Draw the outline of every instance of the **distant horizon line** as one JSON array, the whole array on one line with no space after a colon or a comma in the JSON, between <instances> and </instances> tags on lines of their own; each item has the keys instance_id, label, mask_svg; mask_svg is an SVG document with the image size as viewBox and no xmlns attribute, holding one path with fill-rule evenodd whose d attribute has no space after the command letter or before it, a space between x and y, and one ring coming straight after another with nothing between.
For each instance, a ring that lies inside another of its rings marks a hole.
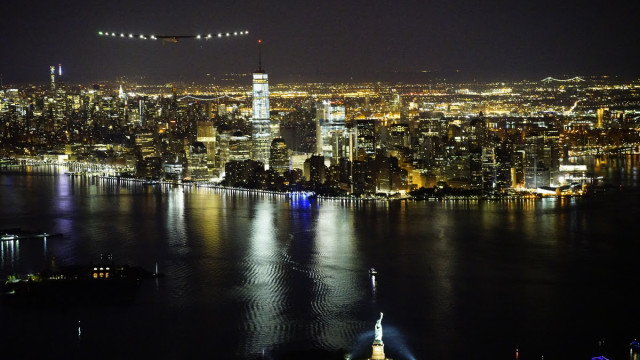
<instances>
[{"instance_id":1,"label":"distant horizon line","mask_svg":"<svg viewBox=\"0 0 640 360\"><path fill-rule=\"evenodd\" d=\"M413 84L417 85L438 82L442 82L462 84L466 83L519 82L541 82L547 80L566 82L576 78L587 80L611 80L640 81L640 75L606 74L592 74L588 75L575 73L556 75L531 75L519 77L508 75L480 75L474 76L462 71L414 70L401 71L397 70L379 71L367 71L347 73L331 72L306 72L292 73L266 72L272 76L270 83L274 84L335 83L365 83L369 82ZM236 85L251 76L253 72L239 73L206 74L196 79L179 79L167 80L157 79L153 76L137 75L118 75L113 79L74 80L69 82L69 85L81 85L107 83L118 83L135 82L141 85L158 86L177 83L188 84L225 86L226 85ZM42 80L32 81L3 83L2 88L13 86L38 85L49 85L48 77L44 76ZM407 76L413 76L413 79L402 78ZM68 81L63 75L63 83ZM218 84L211 83L211 81L222 82ZM367 78L376 74L376 78ZM251 84L250 78L245 83Z\"/></svg>"}]
</instances>

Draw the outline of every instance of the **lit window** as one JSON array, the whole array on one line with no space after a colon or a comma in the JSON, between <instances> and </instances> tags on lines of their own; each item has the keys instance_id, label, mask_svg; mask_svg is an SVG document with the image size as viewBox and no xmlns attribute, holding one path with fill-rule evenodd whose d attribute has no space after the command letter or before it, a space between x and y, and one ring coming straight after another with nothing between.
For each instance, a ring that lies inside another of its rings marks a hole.
<instances>
[{"instance_id":1,"label":"lit window","mask_svg":"<svg viewBox=\"0 0 640 360\"><path fill-rule=\"evenodd\" d=\"M98 276L98 274L94 272L93 275L94 278L97 278Z\"/></svg>"}]
</instances>

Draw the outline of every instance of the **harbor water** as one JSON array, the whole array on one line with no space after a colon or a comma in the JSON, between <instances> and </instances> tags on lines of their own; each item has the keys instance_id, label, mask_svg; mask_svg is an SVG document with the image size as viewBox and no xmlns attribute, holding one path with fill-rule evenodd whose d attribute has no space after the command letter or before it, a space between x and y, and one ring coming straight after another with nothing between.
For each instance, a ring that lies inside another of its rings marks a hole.
<instances>
[{"instance_id":1,"label":"harbor water","mask_svg":"<svg viewBox=\"0 0 640 360\"><path fill-rule=\"evenodd\" d=\"M27 166L0 169L0 228L63 235L1 242L0 247L0 277L37 272L49 265L88 264L101 253L111 253L116 263L135 265L167 274L164 278L144 280L133 304L14 306L0 302L0 358L69 359L321 359L367 358L371 353L375 322L382 312L386 356L396 359L590 359L601 354L613 359L632 359L628 344L640 335L640 324L634 319L639 297L640 211L637 172L638 156L625 157L589 159L591 168L612 187L594 197L487 201L363 201L327 200L186 186L152 185L88 177L68 177L61 166ZM378 271L374 279L368 273L372 266Z\"/></svg>"}]
</instances>

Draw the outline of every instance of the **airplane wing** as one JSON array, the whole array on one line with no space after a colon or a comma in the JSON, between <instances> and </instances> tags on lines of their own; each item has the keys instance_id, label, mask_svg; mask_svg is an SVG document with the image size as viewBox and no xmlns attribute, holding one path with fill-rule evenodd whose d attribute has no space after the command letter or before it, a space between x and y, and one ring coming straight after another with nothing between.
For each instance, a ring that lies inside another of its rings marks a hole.
<instances>
[{"instance_id":1,"label":"airplane wing","mask_svg":"<svg viewBox=\"0 0 640 360\"><path fill-rule=\"evenodd\" d=\"M163 44L167 42L176 43L181 39L186 39L207 40L215 38L234 37L248 35L249 31L239 31L201 35L202 34L194 35L151 35L127 33L120 33L105 31L98 31L98 35L101 36L133 39L152 40L161 40Z\"/></svg>"}]
</instances>

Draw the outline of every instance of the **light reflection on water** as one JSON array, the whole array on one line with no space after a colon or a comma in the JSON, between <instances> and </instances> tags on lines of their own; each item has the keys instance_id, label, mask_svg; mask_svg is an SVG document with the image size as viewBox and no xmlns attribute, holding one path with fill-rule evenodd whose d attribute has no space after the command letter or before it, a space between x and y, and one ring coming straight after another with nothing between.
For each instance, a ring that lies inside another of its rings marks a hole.
<instances>
[{"instance_id":1,"label":"light reflection on water","mask_svg":"<svg viewBox=\"0 0 640 360\"><path fill-rule=\"evenodd\" d=\"M248 236L249 245L247 254L241 259L237 259L243 264L244 281L239 290L242 302L245 303L245 319L243 323L246 334L246 353L257 353L263 349L284 341L281 331L286 328L286 302L284 291L288 288L285 265L281 260L282 253L275 234L273 213L271 203L266 200L254 208L251 214L251 226Z\"/></svg>"},{"instance_id":2,"label":"light reflection on water","mask_svg":"<svg viewBox=\"0 0 640 360\"><path fill-rule=\"evenodd\" d=\"M8 269L13 272L15 263L19 261L19 241L2 241L0 244L0 269Z\"/></svg>"},{"instance_id":3,"label":"light reflection on water","mask_svg":"<svg viewBox=\"0 0 640 360\"><path fill-rule=\"evenodd\" d=\"M353 317L347 310L353 308L365 291L362 287L363 270L368 268L358 257L358 250L355 245L355 235L353 229L353 219L350 213L338 211L319 212L316 226L312 260L314 281L313 292L320 296L315 296L312 305L312 316L317 324L321 348L341 348L348 344L344 340L353 338L362 328L363 324L358 322L345 323L343 319Z\"/></svg>"},{"instance_id":4,"label":"light reflection on water","mask_svg":"<svg viewBox=\"0 0 640 360\"><path fill-rule=\"evenodd\" d=\"M514 347L520 348L521 359L564 353L566 334L577 334L571 345L592 343L590 336L632 337L631 325L613 326L621 315L635 307L620 294L633 297L637 290L615 288L609 277L628 282L637 275L631 254L639 248L633 239L610 236L624 226L637 234L637 211L623 212L618 207L634 204L634 194L614 202L587 199L516 200L492 203L482 201L345 203L340 201L310 201L308 198L239 192L227 195L222 189L166 187L54 176L0 176L2 199L17 206L0 217L0 228L18 227L64 233L64 237L43 242L21 242L12 249L9 243L2 243L0 273L25 271L45 262L51 254L64 263L86 263L97 253L112 251L117 259L151 269L157 261L167 277L150 285L150 291L140 293L140 304L109 313L108 318L100 311L83 313L83 340L91 344L91 331L110 335L90 326L92 321L106 327L119 328L117 343L122 348L143 340L153 344L149 352L168 359L169 354L195 354L194 343L201 344L200 350L229 357L259 357L264 349L269 356L295 349L345 349L360 357L369 356L372 327L380 311L385 311L385 350L395 358L466 358L480 350L512 357ZM36 331L36 337L56 329L55 316L45 313L42 334L37 333L35 322L18 324L16 334ZM374 295L367 268L375 267L379 272ZM589 331L590 324L598 323L598 332L595 336ZM16 319L0 310L1 319ZM68 347L62 335L53 338ZM147 338L139 333L142 329L154 335ZM608 294L596 301L591 294Z\"/></svg>"}]
</instances>

